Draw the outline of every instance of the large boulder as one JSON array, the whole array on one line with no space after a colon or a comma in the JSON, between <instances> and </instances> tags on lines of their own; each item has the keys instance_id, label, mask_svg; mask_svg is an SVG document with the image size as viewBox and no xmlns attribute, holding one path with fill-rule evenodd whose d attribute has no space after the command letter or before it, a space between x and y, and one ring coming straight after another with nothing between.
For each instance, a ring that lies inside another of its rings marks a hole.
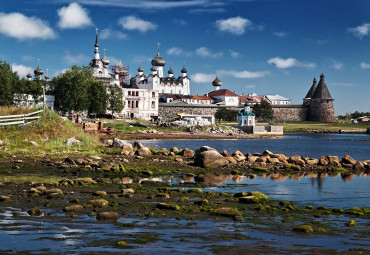
<instances>
[{"instance_id":1,"label":"large boulder","mask_svg":"<svg viewBox=\"0 0 370 255\"><path fill-rule=\"evenodd\" d=\"M140 149L146 147L139 142L136 142L135 140L134 144L133 148L134 146L134 149Z\"/></svg>"},{"instance_id":2,"label":"large boulder","mask_svg":"<svg viewBox=\"0 0 370 255\"><path fill-rule=\"evenodd\" d=\"M170 150L170 152L177 153L181 151L176 147L172 147Z\"/></svg>"},{"instance_id":3,"label":"large boulder","mask_svg":"<svg viewBox=\"0 0 370 255\"><path fill-rule=\"evenodd\" d=\"M4 141L0 139L0 146L4 146L5 144L5 142Z\"/></svg>"},{"instance_id":4,"label":"large boulder","mask_svg":"<svg viewBox=\"0 0 370 255\"><path fill-rule=\"evenodd\" d=\"M98 221L99 220L115 220L119 218L120 214L116 212L99 212L96 217Z\"/></svg>"},{"instance_id":5,"label":"large boulder","mask_svg":"<svg viewBox=\"0 0 370 255\"><path fill-rule=\"evenodd\" d=\"M345 155L344 157L343 155L342 162L346 164L350 164L354 165L358 162L350 156L349 155Z\"/></svg>"},{"instance_id":6,"label":"large boulder","mask_svg":"<svg viewBox=\"0 0 370 255\"><path fill-rule=\"evenodd\" d=\"M195 154L194 151L187 148L183 149L185 150L182 150L181 154L183 157L192 158L196 155Z\"/></svg>"},{"instance_id":7,"label":"large boulder","mask_svg":"<svg viewBox=\"0 0 370 255\"><path fill-rule=\"evenodd\" d=\"M148 147L144 147L142 148L141 148L136 151L136 155L141 156L148 156L152 155L152 153Z\"/></svg>"},{"instance_id":8,"label":"large boulder","mask_svg":"<svg viewBox=\"0 0 370 255\"><path fill-rule=\"evenodd\" d=\"M208 146L202 146L202 147L197 150L196 150L194 162L195 165L203 167L222 167L228 164L228 160L223 157L217 150Z\"/></svg>"},{"instance_id":9,"label":"large boulder","mask_svg":"<svg viewBox=\"0 0 370 255\"><path fill-rule=\"evenodd\" d=\"M247 160L249 163L253 163L257 161L256 160L258 159L258 157L253 155L249 155L247 156Z\"/></svg>"},{"instance_id":10,"label":"large boulder","mask_svg":"<svg viewBox=\"0 0 370 255\"><path fill-rule=\"evenodd\" d=\"M327 166L329 163L329 161L327 157L323 156L321 156L319 160L319 164L322 166Z\"/></svg>"},{"instance_id":11,"label":"large boulder","mask_svg":"<svg viewBox=\"0 0 370 255\"><path fill-rule=\"evenodd\" d=\"M236 159L233 157L229 155L230 156L225 156L223 157L229 161L229 163L233 164L237 164L238 163Z\"/></svg>"},{"instance_id":12,"label":"large boulder","mask_svg":"<svg viewBox=\"0 0 370 255\"><path fill-rule=\"evenodd\" d=\"M310 158L306 160L307 164L308 165L312 165L310 166L317 165L318 165L319 161L319 160L314 158Z\"/></svg>"},{"instance_id":13,"label":"large boulder","mask_svg":"<svg viewBox=\"0 0 370 255\"><path fill-rule=\"evenodd\" d=\"M337 166L341 165L340 164L339 158L336 156L327 156L328 160L330 165Z\"/></svg>"},{"instance_id":14,"label":"large boulder","mask_svg":"<svg viewBox=\"0 0 370 255\"><path fill-rule=\"evenodd\" d=\"M243 153L242 153L239 151L235 151L232 155L238 163L239 162L240 162L245 160L246 158Z\"/></svg>"}]
</instances>

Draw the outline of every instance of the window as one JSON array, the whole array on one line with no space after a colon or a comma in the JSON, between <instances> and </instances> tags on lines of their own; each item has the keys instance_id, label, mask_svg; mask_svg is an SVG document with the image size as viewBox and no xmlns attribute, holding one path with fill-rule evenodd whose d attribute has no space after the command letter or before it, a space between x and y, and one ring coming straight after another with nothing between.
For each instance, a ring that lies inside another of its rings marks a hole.
<instances>
[{"instance_id":1,"label":"window","mask_svg":"<svg viewBox=\"0 0 370 255\"><path fill-rule=\"evenodd\" d=\"M244 122L245 125L247 123L245 119Z\"/></svg>"},{"instance_id":2,"label":"window","mask_svg":"<svg viewBox=\"0 0 370 255\"><path fill-rule=\"evenodd\" d=\"M139 96L139 92L137 90L136 92L136 96Z\"/></svg>"},{"instance_id":3,"label":"window","mask_svg":"<svg viewBox=\"0 0 370 255\"><path fill-rule=\"evenodd\" d=\"M151 104L151 108L155 108L155 101L152 101Z\"/></svg>"},{"instance_id":4,"label":"window","mask_svg":"<svg viewBox=\"0 0 370 255\"><path fill-rule=\"evenodd\" d=\"M131 96L131 91L128 91L128 95Z\"/></svg>"},{"instance_id":5,"label":"window","mask_svg":"<svg viewBox=\"0 0 370 255\"><path fill-rule=\"evenodd\" d=\"M155 92L152 92L152 97L155 97Z\"/></svg>"},{"instance_id":6,"label":"window","mask_svg":"<svg viewBox=\"0 0 370 255\"><path fill-rule=\"evenodd\" d=\"M139 106L139 101L136 101L136 108L140 107Z\"/></svg>"}]
</instances>

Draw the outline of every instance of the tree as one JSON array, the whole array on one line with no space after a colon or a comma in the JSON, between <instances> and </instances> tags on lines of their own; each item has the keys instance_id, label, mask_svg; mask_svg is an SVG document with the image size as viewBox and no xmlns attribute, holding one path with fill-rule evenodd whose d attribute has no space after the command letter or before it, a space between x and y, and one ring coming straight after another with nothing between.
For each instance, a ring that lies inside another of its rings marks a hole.
<instances>
[{"instance_id":1,"label":"tree","mask_svg":"<svg viewBox=\"0 0 370 255\"><path fill-rule=\"evenodd\" d=\"M111 110L112 114L112 118L114 114L114 113L122 111L124 107L123 96L123 92L121 88L117 85L110 85L108 89L109 98L108 100L109 104L108 109Z\"/></svg>"},{"instance_id":2,"label":"tree","mask_svg":"<svg viewBox=\"0 0 370 255\"><path fill-rule=\"evenodd\" d=\"M232 121L234 117L231 110L229 110L225 108L220 108L216 111L215 116L215 118L219 120L219 123L221 123L221 120L228 121Z\"/></svg>"},{"instance_id":3,"label":"tree","mask_svg":"<svg viewBox=\"0 0 370 255\"><path fill-rule=\"evenodd\" d=\"M261 103L257 104L253 107L253 111L255 114L256 118L258 118L264 120L272 120L273 118L273 111L271 106L267 101L263 100L262 99Z\"/></svg>"},{"instance_id":4,"label":"tree","mask_svg":"<svg viewBox=\"0 0 370 255\"><path fill-rule=\"evenodd\" d=\"M90 86L89 89L89 93L90 105L88 109L88 113L93 113L102 114L106 112L108 96L106 90L105 86L101 82L97 81L93 81Z\"/></svg>"},{"instance_id":5,"label":"tree","mask_svg":"<svg viewBox=\"0 0 370 255\"><path fill-rule=\"evenodd\" d=\"M74 65L68 70L64 72L53 78L51 85L55 99L55 108L62 111L72 110L79 111L88 110L96 106L92 107L92 104L96 104L97 108L101 109L102 106L106 100L106 96L99 97L95 95L93 96L94 91L99 91L100 94L104 94L101 89L97 89L98 87L104 85L98 85L95 83L102 83L97 81L90 70L86 67L81 67ZM93 90L92 85L94 88Z\"/></svg>"},{"instance_id":6,"label":"tree","mask_svg":"<svg viewBox=\"0 0 370 255\"><path fill-rule=\"evenodd\" d=\"M13 88L19 81L19 77L16 71L14 73L11 67L8 63L4 61L4 62L0 60L0 106L8 106L12 104L13 104L13 100L14 94Z\"/></svg>"}]
</instances>

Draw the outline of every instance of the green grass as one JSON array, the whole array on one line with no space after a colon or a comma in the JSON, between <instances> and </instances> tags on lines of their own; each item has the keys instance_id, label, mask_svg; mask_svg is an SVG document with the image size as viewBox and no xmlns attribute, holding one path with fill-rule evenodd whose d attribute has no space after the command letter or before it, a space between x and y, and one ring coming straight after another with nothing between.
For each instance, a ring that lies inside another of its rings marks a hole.
<instances>
[{"instance_id":1,"label":"green grass","mask_svg":"<svg viewBox=\"0 0 370 255\"><path fill-rule=\"evenodd\" d=\"M84 132L80 127L76 126L70 121L65 121L53 111L47 109L41 114L41 118L23 127L19 126L9 126L0 128L0 139L4 141L7 151L0 150L0 154L6 153L7 154L41 153L56 153L62 151L71 152L76 150L85 153L96 153L103 149L102 145L98 142L98 137ZM80 145L68 147L65 145L67 139L73 137L81 141ZM30 141L34 141L39 145L37 146L31 145Z\"/></svg>"},{"instance_id":2,"label":"green grass","mask_svg":"<svg viewBox=\"0 0 370 255\"><path fill-rule=\"evenodd\" d=\"M42 176L23 176L25 175L19 176L12 176L0 175L0 182L5 183L11 183L20 184L32 182L35 183L48 183L53 184L57 183L64 178L61 177L49 176L48 177Z\"/></svg>"}]
</instances>

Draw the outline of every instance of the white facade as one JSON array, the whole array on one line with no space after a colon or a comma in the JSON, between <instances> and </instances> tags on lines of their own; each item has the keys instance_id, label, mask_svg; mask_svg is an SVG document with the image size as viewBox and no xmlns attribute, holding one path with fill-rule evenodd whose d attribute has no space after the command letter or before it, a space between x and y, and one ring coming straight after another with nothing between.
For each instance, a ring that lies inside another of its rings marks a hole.
<instances>
[{"instance_id":1,"label":"white facade","mask_svg":"<svg viewBox=\"0 0 370 255\"><path fill-rule=\"evenodd\" d=\"M139 89L123 88L124 100L124 107L119 116L121 117L133 119L133 118L138 119L150 120L152 116L158 116L158 91L152 90L143 89Z\"/></svg>"},{"instance_id":2,"label":"white facade","mask_svg":"<svg viewBox=\"0 0 370 255\"><path fill-rule=\"evenodd\" d=\"M266 95L266 96L270 101L272 105L290 105L290 99L284 97L279 95Z\"/></svg>"},{"instance_id":3,"label":"white facade","mask_svg":"<svg viewBox=\"0 0 370 255\"><path fill-rule=\"evenodd\" d=\"M254 113L251 112L250 105L249 103L245 103L244 105L244 109L239 113L238 118L238 125L241 126L255 126L255 117Z\"/></svg>"}]
</instances>

